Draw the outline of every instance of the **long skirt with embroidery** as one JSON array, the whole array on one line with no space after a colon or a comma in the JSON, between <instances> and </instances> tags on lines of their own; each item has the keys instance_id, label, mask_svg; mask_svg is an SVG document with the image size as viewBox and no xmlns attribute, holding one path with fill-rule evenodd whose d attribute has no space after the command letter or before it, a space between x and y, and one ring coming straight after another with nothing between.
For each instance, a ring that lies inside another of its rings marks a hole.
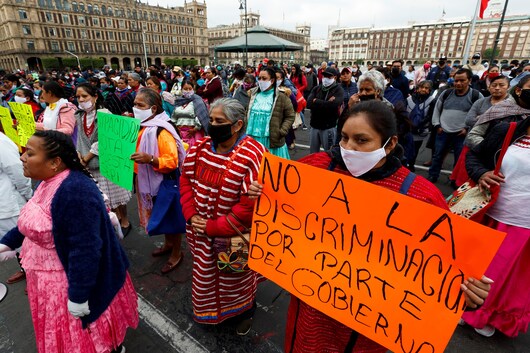
<instances>
[{"instance_id":1,"label":"long skirt with embroidery","mask_svg":"<svg viewBox=\"0 0 530 353\"><path fill-rule=\"evenodd\" d=\"M509 337L515 337L520 333L526 332L530 323L530 229L505 224L489 218L487 225L502 232L506 231L507 235L486 271L485 275L494 281L484 305L475 311L465 312L462 317L466 323L476 328L482 328L487 325L492 326Z\"/></svg>"},{"instance_id":2,"label":"long skirt with embroidery","mask_svg":"<svg viewBox=\"0 0 530 353\"><path fill-rule=\"evenodd\" d=\"M62 173L53 180L39 187L34 196L22 209L18 223L19 230L25 235L21 253L22 264L26 272L28 297L34 327L38 353L110 353L123 342L128 327L136 328L138 324L137 296L128 273L124 284L108 307L97 320L89 325L88 329L83 329L81 321L70 314L67 307L68 297L68 280L55 248L52 232L51 201L60 182L66 177L67 173Z\"/></svg>"}]
</instances>

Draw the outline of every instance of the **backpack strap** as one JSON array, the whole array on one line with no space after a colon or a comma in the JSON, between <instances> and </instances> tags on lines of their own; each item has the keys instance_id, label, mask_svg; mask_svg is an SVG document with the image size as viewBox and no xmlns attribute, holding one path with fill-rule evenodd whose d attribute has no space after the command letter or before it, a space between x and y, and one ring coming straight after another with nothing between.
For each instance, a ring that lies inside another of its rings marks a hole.
<instances>
[{"instance_id":1,"label":"backpack strap","mask_svg":"<svg viewBox=\"0 0 530 353\"><path fill-rule=\"evenodd\" d=\"M402 195L407 195L408 192L412 184L416 177L416 174L412 172L409 172L409 173L405 178L400 188L399 193L404 194Z\"/></svg>"}]
</instances>

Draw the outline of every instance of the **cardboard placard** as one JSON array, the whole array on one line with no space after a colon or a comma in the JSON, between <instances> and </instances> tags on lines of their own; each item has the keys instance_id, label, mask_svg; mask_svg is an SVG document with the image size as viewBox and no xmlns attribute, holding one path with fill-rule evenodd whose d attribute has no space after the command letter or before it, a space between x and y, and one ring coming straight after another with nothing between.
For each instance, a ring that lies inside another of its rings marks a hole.
<instances>
[{"instance_id":1,"label":"cardboard placard","mask_svg":"<svg viewBox=\"0 0 530 353\"><path fill-rule=\"evenodd\" d=\"M97 114L100 170L102 175L121 187L132 190L133 186L134 161L129 158L135 151L138 138L138 133L140 126L140 122L138 119L105 113L99 112Z\"/></svg>"},{"instance_id":2,"label":"cardboard placard","mask_svg":"<svg viewBox=\"0 0 530 353\"><path fill-rule=\"evenodd\" d=\"M30 106L26 104L13 102L9 102L9 105L17 121L17 130L19 138L19 142L20 146L25 147L29 139L35 132L35 119L32 110Z\"/></svg>"},{"instance_id":3,"label":"cardboard placard","mask_svg":"<svg viewBox=\"0 0 530 353\"><path fill-rule=\"evenodd\" d=\"M20 144L20 140L16 129L13 128L13 120L12 120L10 111L8 108L0 107L0 119L5 135L12 140L15 144L19 145Z\"/></svg>"},{"instance_id":4,"label":"cardboard placard","mask_svg":"<svg viewBox=\"0 0 530 353\"><path fill-rule=\"evenodd\" d=\"M470 277L481 278L504 238L501 233L450 213L446 210L353 177L282 159L266 153L257 179L264 185L263 193L256 203L252 227L249 264L252 269L262 274L311 306L397 353L412 352L442 353L450 339L465 306L465 298L460 289L461 282Z\"/></svg>"}]
</instances>

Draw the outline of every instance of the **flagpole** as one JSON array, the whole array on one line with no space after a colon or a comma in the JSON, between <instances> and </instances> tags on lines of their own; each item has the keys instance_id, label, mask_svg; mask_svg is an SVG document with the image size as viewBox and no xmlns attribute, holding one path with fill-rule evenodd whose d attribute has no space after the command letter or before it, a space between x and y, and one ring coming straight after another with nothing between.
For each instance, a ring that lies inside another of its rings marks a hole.
<instances>
[{"instance_id":1,"label":"flagpole","mask_svg":"<svg viewBox=\"0 0 530 353\"><path fill-rule=\"evenodd\" d=\"M474 33L475 27L479 12L481 3L481 0L477 0L477 4L473 19L472 20L470 29L467 36L464 51L464 55L462 65L467 65L470 54L471 41Z\"/></svg>"},{"instance_id":2,"label":"flagpole","mask_svg":"<svg viewBox=\"0 0 530 353\"><path fill-rule=\"evenodd\" d=\"M500 22L496 36L495 40L491 57L490 64L491 66L494 62L495 54L500 38L501 31L505 17L505 16L507 9L508 4L508 0L505 0L505 4Z\"/></svg>"}]
</instances>

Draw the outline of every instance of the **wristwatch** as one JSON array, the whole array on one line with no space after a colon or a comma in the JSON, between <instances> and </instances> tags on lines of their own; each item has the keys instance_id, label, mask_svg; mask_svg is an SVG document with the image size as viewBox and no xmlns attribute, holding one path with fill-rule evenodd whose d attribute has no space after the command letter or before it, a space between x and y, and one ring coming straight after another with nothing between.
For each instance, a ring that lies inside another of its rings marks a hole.
<instances>
[{"instance_id":1,"label":"wristwatch","mask_svg":"<svg viewBox=\"0 0 530 353\"><path fill-rule=\"evenodd\" d=\"M154 161L154 156L153 154L149 163L150 164L152 165Z\"/></svg>"}]
</instances>

